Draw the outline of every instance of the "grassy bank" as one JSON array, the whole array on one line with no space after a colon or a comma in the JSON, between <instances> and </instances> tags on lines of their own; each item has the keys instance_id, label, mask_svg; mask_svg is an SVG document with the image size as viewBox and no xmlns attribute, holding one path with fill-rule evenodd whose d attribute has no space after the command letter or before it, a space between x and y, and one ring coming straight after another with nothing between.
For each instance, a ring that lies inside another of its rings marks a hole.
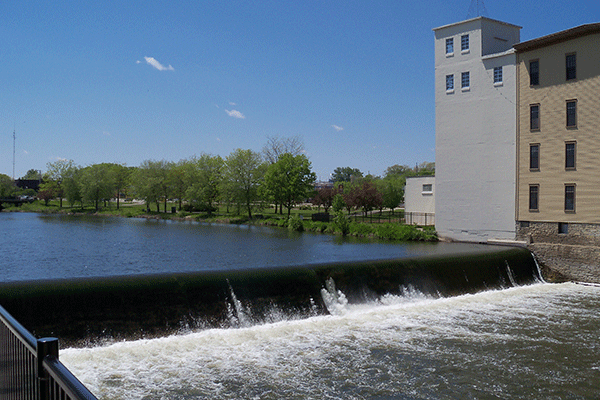
<instances>
[{"instance_id":1,"label":"grassy bank","mask_svg":"<svg viewBox=\"0 0 600 400\"><path fill-rule=\"evenodd\" d=\"M312 214L318 211L307 207L293 210L291 216L276 214L273 209L268 209L261 214L256 214L252 220L245 216L231 211L233 207L228 211L226 207L222 205L215 213L193 213L182 211L166 213L148 210L145 204L122 202L117 210L116 203L112 202L98 211L91 207L69 206L64 203L61 208L58 201L50 201L47 206L42 202L37 201L19 206L9 206L3 211L44 213L49 214L74 214L108 216L185 220L193 220L203 222L241 224L252 224L285 228L294 231L304 231L328 234L344 234L359 237L372 237L386 240L405 241L438 241L434 226L420 227L396 223L365 223L345 221L344 227L340 225L339 221L323 222L311 220ZM167 211L177 206L176 202L167 204Z\"/></svg>"}]
</instances>

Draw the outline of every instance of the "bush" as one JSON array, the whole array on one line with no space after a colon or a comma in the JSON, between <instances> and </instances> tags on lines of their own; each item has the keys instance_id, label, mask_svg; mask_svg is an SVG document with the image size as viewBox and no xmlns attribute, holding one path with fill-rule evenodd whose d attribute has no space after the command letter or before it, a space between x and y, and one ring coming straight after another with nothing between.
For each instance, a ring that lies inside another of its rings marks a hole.
<instances>
[{"instance_id":1,"label":"bush","mask_svg":"<svg viewBox=\"0 0 600 400\"><path fill-rule=\"evenodd\" d=\"M294 215L296 216L292 216L288 219L287 224L288 230L293 231L301 232L304 231L304 227L303 222L298 215Z\"/></svg>"},{"instance_id":2,"label":"bush","mask_svg":"<svg viewBox=\"0 0 600 400\"><path fill-rule=\"evenodd\" d=\"M337 211L335 216L334 219L334 224L337 229L345 236L346 235L350 232L350 223L348 218L344 215L343 211Z\"/></svg>"}]
</instances>

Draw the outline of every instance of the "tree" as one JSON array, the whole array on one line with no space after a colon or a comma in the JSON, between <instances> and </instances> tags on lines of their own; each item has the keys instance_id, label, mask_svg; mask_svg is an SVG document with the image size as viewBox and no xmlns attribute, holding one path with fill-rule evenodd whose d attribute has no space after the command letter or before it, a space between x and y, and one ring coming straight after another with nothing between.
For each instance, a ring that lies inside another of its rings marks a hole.
<instances>
[{"instance_id":1,"label":"tree","mask_svg":"<svg viewBox=\"0 0 600 400\"><path fill-rule=\"evenodd\" d=\"M120 164L110 164L110 173L112 176L117 203L117 208L119 210L121 193L126 191L126 188L129 186L132 169Z\"/></svg>"},{"instance_id":2,"label":"tree","mask_svg":"<svg viewBox=\"0 0 600 400\"><path fill-rule=\"evenodd\" d=\"M56 184L53 180L48 182L42 183L39 188L37 196L39 200L45 201L44 202L45 206L48 206L49 201L53 198L55 197Z\"/></svg>"},{"instance_id":3,"label":"tree","mask_svg":"<svg viewBox=\"0 0 600 400\"><path fill-rule=\"evenodd\" d=\"M157 161L145 160L135 172L133 181L135 190L138 196L146 201L147 205L155 201L158 213L160 210L160 201L164 199L164 207L165 213L167 208L167 201L170 187L169 174L168 172L173 164L163 160Z\"/></svg>"},{"instance_id":4,"label":"tree","mask_svg":"<svg viewBox=\"0 0 600 400\"><path fill-rule=\"evenodd\" d=\"M16 187L14 182L12 178L7 175L3 174L0 174L0 198L8 198L13 196L16 190Z\"/></svg>"},{"instance_id":5,"label":"tree","mask_svg":"<svg viewBox=\"0 0 600 400\"><path fill-rule=\"evenodd\" d=\"M220 156L212 156L207 154L203 154L198 158L191 160L191 168L188 169L189 178L188 179L191 183L186 191L186 198L194 205L198 208L207 210L210 214L213 208L213 204L217 201L221 193L225 162Z\"/></svg>"},{"instance_id":6,"label":"tree","mask_svg":"<svg viewBox=\"0 0 600 400\"><path fill-rule=\"evenodd\" d=\"M249 218L252 218L252 208L258 199L258 190L264 176L266 167L260 154L249 150L237 149L227 157L225 164L226 178L229 182L232 195L239 205L244 205L247 210Z\"/></svg>"},{"instance_id":7,"label":"tree","mask_svg":"<svg viewBox=\"0 0 600 400\"><path fill-rule=\"evenodd\" d=\"M338 190L334 188L324 187L318 189L312 201L313 204L324 207L324 213L328 213L330 207L332 207L335 196L338 194Z\"/></svg>"},{"instance_id":8,"label":"tree","mask_svg":"<svg viewBox=\"0 0 600 400\"><path fill-rule=\"evenodd\" d=\"M393 213L394 208L399 206L402 202L404 198L404 188L406 179L396 176L391 176L391 177L378 180L376 183L380 192L381 192L383 197L382 206L383 207L391 209L392 213Z\"/></svg>"},{"instance_id":9,"label":"tree","mask_svg":"<svg viewBox=\"0 0 600 400\"><path fill-rule=\"evenodd\" d=\"M40 171L33 169L31 169L27 171L26 175L20 178L22 180L40 180L41 178L41 176Z\"/></svg>"},{"instance_id":10,"label":"tree","mask_svg":"<svg viewBox=\"0 0 600 400\"><path fill-rule=\"evenodd\" d=\"M353 182L357 178L361 178L363 175L361 171L357 168L345 167L337 167L333 172L331 179L334 182Z\"/></svg>"},{"instance_id":11,"label":"tree","mask_svg":"<svg viewBox=\"0 0 600 400\"><path fill-rule=\"evenodd\" d=\"M276 137L267 137L267 143L263 148L262 152L265 159L269 164L273 164L277 162L279 158L282 154L288 153L294 156L301 155L304 151L304 144L302 139L300 136L296 136L285 138Z\"/></svg>"},{"instance_id":12,"label":"tree","mask_svg":"<svg viewBox=\"0 0 600 400\"><path fill-rule=\"evenodd\" d=\"M311 190L316 179L316 174L311 171L311 163L305 155L297 155L295 156L290 153L281 154L277 162L269 166L265 175L265 184L267 191L274 198L276 202L287 208L289 217L291 213L291 209L300 201L306 198Z\"/></svg>"},{"instance_id":13,"label":"tree","mask_svg":"<svg viewBox=\"0 0 600 400\"><path fill-rule=\"evenodd\" d=\"M370 211L374 209L378 209L382 205L383 201L383 197L373 182L363 182L362 184L352 187L350 195L351 195L353 202L352 200L354 206L362 209L365 216Z\"/></svg>"},{"instance_id":14,"label":"tree","mask_svg":"<svg viewBox=\"0 0 600 400\"><path fill-rule=\"evenodd\" d=\"M68 179L72 177L75 172L77 168L72 160L59 160L55 162L47 164L47 168L46 177L47 179L55 181L57 185L56 188L55 195L59 197L59 207L62 208L63 190L63 183Z\"/></svg>"},{"instance_id":15,"label":"tree","mask_svg":"<svg viewBox=\"0 0 600 400\"><path fill-rule=\"evenodd\" d=\"M111 164L102 163L104 164L96 164L83 168L79 177L79 181L80 193L83 201L90 202L94 204L96 212L99 210L99 201L106 200L112 198L115 186L113 174L111 174Z\"/></svg>"}]
</instances>

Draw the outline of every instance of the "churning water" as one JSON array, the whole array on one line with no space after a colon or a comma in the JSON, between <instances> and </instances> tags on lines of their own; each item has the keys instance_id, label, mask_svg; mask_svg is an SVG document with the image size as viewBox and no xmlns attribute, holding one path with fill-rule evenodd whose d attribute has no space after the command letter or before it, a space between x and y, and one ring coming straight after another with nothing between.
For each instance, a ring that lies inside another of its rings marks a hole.
<instances>
[{"instance_id":1,"label":"churning water","mask_svg":"<svg viewBox=\"0 0 600 400\"><path fill-rule=\"evenodd\" d=\"M324 295L331 315L299 320L281 310L273 310L272 322L258 325L240 324L238 328L200 330L158 339L110 343L97 347L61 350L61 360L100 399L490 399L596 399L600 397L600 288L573 284L538 284L447 298L431 297L406 289L403 296L385 296L370 304L348 305L343 295L330 285ZM251 310L243 310L249 318Z\"/></svg>"}]
</instances>

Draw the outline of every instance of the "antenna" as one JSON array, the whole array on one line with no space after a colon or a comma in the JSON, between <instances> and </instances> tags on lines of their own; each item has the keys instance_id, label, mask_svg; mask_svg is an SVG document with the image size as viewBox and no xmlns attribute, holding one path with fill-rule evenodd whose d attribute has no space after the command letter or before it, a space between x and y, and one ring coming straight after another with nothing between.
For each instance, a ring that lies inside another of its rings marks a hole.
<instances>
[{"instance_id":1,"label":"antenna","mask_svg":"<svg viewBox=\"0 0 600 400\"><path fill-rule=\"evenodd\" d=\"M474 18L482 16L487 16L487 11L485 7L484 2L483 0L471 0L471 3L468 11L467 18L468 19Z\"/></svg>"},{"instance_id":2,"label":"antenna","mask_svg":"<svg viewBox=\"0 0 600 400\"><path fill-rule=\"evenodd\" d=\"M16 125L15 128L13 130L13 174L12 176L14 182L15 178L15 162L16 156L15 158L16 153L15 148L16 150Z\"/></svg>"}]
</instances>

